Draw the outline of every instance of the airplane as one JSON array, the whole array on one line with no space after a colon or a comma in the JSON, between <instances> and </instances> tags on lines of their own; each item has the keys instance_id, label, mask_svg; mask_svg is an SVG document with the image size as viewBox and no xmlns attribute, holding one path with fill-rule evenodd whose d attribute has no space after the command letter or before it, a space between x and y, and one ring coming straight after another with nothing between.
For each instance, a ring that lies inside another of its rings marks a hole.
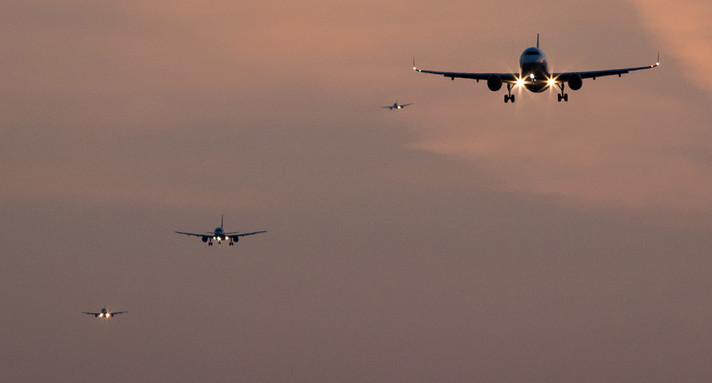
<instances>
[{"instance_id":1,"label":"airplane","mask_svg":"<svg viewBox=\"0 0 712 383\"><path fill-rule=\"evenodd\" d=\"M233 246L237 242L239 241L239 237L264 233L267 231L259 231L247 233L231 232L225 232L223 228L223 216L221 216L221 224L219 227L215 228L213 232L207 232L204 234L196 233L182 232L176 231L176 233L191 236L195 236L200 237L203 242L207 242L209 247L213 245L213 240L216 240L220 245L221 242L229 239L229 246Z\"/></svg>"},{"instance_id":2,"label":"airplane","mask_svg":"<svg viewBox=\"0 0 712 383\"><path fill-rule=\"evenodd\" d=\"M383 108L387 108L390 110L397 109L397 110L405 108L407 106L412 105L412 103L404 104L398 104L398 102L396 102L392 105L386 106L381 107Z\"/></svg>"},{"instance_id":3,"label":"airplane","mask_svg":"<svg viewBox=\"0 0 712 383\"><path fill-rule=\"evenodd\" d=\"M473 79L477 81L486 80L488 87L491 91L498 91L505 83L507 87L507 93L504 97L504 102L515 102L515 97L512 93L512 88L524 88L536 94L555 87L559 87L558 101L568 102L568 95L565 91L566 83L572 91L582 88L583 80L591 77L594 81L597 77L626 74L633 71L656 68L660 65L659 53L655 64L646 66L616 69L572 72L552 73L548 72L548 66L545 55L539 47L539 34L537 34L537 42L536 47L530 47L524 50L520 57L520 73L469 73L436 71L419 69L415 64L415 59L413 59L413 70L420 73L424 73L442 75L453 80L457 78Z\"/></svg>"},{"instance_id":4,"label":"airplane","mask_svg":"<svg viewBox=\"0 0 712 383\"><path fill-rule=\"evenodd\" d=\"M100 312L96 313L92 312L83 312L83 313L88 315L92 315L99 318L109 318L114 316L120 314L126 313L127 311L112 312L108 311L106 307L103 307Z\"/></svg>"}]
</instances>

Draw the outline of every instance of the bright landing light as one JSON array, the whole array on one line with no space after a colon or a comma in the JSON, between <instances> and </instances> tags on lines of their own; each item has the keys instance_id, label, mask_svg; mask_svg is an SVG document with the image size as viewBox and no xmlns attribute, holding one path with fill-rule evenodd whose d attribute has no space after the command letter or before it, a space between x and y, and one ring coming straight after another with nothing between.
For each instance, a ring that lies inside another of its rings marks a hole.
<instances>
[{"instance_id":1,"label":"bright landing light","mask_svg":"<svg viewBox=\"0 0 712 383\"><path fill-rule=\"evenodd\" d=\"M522 78L517 78L515 84L518 87L522 87L524 84L524 79Z\"/></svg>"},{"instance_id":2,"label":"bright landing light","mask_svg":"<svg viewBox=\"0 0 712 383\"><path fill-rule=\"evenodd\" d=\"M556 83L556 79L552 77L552 78L547 79L547 83L549 87L553 87Z\"/></svg>"}]
</instances>

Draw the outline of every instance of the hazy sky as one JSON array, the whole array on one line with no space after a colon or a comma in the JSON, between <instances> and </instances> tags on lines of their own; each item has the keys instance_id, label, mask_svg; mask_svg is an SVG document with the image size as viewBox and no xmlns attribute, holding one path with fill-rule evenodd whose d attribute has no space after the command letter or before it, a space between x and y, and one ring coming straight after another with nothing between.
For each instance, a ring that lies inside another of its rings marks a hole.
<instances>
[{"instance_id":1,"label":"hazy sky","mask_svg":"<svg viewBox=\"0 0 712 383\"><path fill-rule=\"evenodd\" d=\"M312 1L297 2L9 0L0 14L0 244L0 377L2 381L339 382L602 382L708 381L712 376L712 277L712 151L711 5L702 0L573 3L559 0L533 7L532 2ZM536 43L536 32L553 71L605 69L652 64L660 50L661 68L589 81L559 104L554 93L521 93L513 106L483 83L415 73L410 69L412 56L425 69L463 71L516 71L520 52ZM222 213L229 231L269 230L267 234L245 238L235 247L207 245L172 231L209 231L219 224ZM106 306L129 313L104 322L80 313ZM415 104L398 112L381 108L395 101Z\"/></svg>"}]
</instances>

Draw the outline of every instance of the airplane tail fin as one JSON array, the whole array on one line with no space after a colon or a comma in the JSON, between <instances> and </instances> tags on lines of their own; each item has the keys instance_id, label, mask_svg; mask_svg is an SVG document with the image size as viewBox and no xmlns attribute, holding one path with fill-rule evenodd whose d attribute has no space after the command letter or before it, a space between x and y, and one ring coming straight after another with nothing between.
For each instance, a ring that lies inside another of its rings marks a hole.
<instances>
[{"instance_id":1,"label":"airplane tail fin","mask_svg":"<svg viewBox=\"0 0 712 383\"><path fill-rule=\"evenodd\" d=\"M539 48L539 33L537 33L537 37L536 48Z\"/></svg>"},{"instance_id":2,"label":"airplane tail fin","mask_svg":"<svg viewBox=\"0 0 712 383\"><path fill-rule=\"evenodd\" d=\"M221 223L220 227L223 228L224 226L223 220L224 218L224 214L221 214Z\"/></svg>"}]
</instances>

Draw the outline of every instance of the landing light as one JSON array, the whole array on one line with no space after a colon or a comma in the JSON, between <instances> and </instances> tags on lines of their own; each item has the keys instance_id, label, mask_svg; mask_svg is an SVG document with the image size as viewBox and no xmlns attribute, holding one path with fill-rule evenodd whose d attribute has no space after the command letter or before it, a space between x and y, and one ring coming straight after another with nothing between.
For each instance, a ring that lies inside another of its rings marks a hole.
<instances>
[{"instance_id":1,"label":"landing light","mask_svg":"<svg viewBox=\"0 0 712 383\"><path fill-rule=\"evenodd\" d=\"M522 78L517 78L515 84L518 87L522 87L524 84L524 79Z\"/></svg>"},{"instance_id":2,"label":"landing light","mask_svg":"<svg viewBox=\"0 0 712 383\"><path fill-rule=\"evenodd\" d=\"M547 83L549 87L553 87L556 83L556 79L552 77L552 78L547 79Z\"/></svg>"}]
</instances>

